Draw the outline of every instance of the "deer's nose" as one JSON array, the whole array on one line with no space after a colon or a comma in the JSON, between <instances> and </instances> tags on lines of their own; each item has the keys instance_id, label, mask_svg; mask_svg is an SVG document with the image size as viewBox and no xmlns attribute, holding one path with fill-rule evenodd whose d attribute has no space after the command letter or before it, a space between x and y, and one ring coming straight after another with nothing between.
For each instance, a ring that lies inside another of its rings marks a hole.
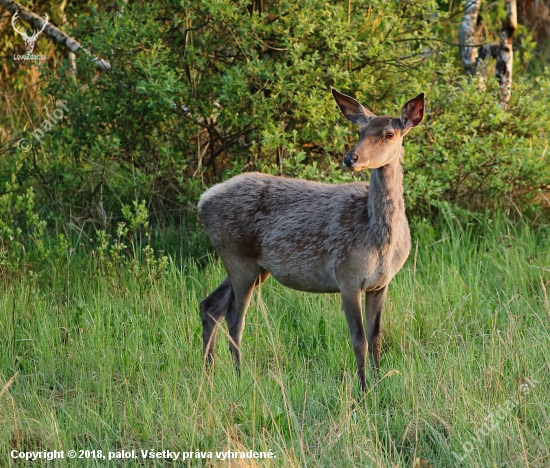
<instances>
[{"instance_id":1,"label":"deer's nose","mask_svg":"<svg viewBox=\"0 0 550 468\"><path fill-rule=\"evenodd\" d=\"M354 153L348 153L344 158L344 165L348 166L346 167L351 167L353 164L357 162L358 158L358 156Z\"/></svg>"}]
</instances>

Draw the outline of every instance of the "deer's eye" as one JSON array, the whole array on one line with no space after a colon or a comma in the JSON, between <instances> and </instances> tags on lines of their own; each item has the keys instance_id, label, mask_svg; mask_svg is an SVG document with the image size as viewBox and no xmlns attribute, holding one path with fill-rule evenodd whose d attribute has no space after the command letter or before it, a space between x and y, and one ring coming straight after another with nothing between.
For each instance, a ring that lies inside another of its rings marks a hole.
<instances>
[{"instance_id":1,"label":"deer's eye","mask_svg":"<svg viewBox=\"0 0 550 468\"><path fill-rule=\"evenodd\" d=\"M386 138L390 139L393 138L394 134L390 132L389 131L386 135Z\"/></svg>"}]
</instances>

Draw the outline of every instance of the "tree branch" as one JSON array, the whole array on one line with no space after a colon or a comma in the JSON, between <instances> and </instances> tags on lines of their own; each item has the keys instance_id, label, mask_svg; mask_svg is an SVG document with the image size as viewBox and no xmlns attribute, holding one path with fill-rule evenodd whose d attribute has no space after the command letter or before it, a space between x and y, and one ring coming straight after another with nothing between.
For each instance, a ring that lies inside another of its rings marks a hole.
<instances>
[{"instance_id":1,"label":"tree branch","mask_svg":"<svg viewBox=\"0 0 550 468\"><path fill-rule=\"evenodd\" d=\"M77 41L69 36L58 28L49 22L44 29L45 34L58 44L65 47L70 51L74 53L78 53L83 52L90 56L95 65L100 69L104 71L111 71L111 64L107 61L94 56ZM44 21L41 17L25 8L16 2L11 0L0 0L0 5L13 14L19 11L19 17L37 30L43 29Z\"/></svg>"}]
</instances>

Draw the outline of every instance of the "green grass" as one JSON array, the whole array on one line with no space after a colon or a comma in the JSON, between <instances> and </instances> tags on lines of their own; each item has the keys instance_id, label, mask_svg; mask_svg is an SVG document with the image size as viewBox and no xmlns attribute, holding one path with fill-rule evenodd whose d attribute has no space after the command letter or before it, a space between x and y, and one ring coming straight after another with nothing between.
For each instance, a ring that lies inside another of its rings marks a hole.
<instances>
[{"instance_id":1,"label":"green grass","mask_svg":"<svg viewBox=\"0 0 550 468\"><path fill-rule=\"evenodd\" d=\"M164 278L150 282L124 269L105 276L93 271L92 262L82 254L74 256L69 276L66 264L53 264L41 282L26 275L0 285L0 466L23 466L11 460L10 451L66 450L157 450L213 452L214 459L177 462L176 466L237 466L402 467L425 466L533 467L550 467L549 347L550 343L550 228L515 227L496 221L481 232L451 224L438 230L417 227L410 259L391 284L383 315L382 379L366 397L359 394L350 340L338 295L313 295L286 289L269 278L249 309L243 343L244 366L241 379L236 377L228 351L226 329L220 330L215 371L207 374L203 369L198 302L225 277L221 263L213 258L205 268L190 260L182 266L171 264ZM168 466L164 461L145 461L141 460L60 460L54 466ZM216 461L214 451L272 451L277 459ZM48 462L36 461L32 466L53 466Z\"/></svg>"}]
</instances>

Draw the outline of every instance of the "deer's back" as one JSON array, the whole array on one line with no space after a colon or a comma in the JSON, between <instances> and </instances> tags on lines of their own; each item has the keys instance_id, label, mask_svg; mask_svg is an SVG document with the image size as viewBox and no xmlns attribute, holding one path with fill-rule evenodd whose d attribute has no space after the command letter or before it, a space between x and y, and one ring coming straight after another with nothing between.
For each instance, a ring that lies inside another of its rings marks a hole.
<instances>
[{"instance_id":1,"label":"deer's back","mask_svg":"<svg viewBox=\"0 0 550 468\"><path fill-rule=\"evenodd\" d=\"M311 257L311 252L328 252L335 248L334 240L341 244L346 233L349 239L358 228L364 229L367 213L368 183L351 183L334 185L267 175L258 173L245 173L215 186L202 195L199 204L200 216L216 248L221 249L237 246L250 255L259 257L268 250L271 255L287 255L292 252L296 261L302 256Z\"/></svg>"}]
</instances>

